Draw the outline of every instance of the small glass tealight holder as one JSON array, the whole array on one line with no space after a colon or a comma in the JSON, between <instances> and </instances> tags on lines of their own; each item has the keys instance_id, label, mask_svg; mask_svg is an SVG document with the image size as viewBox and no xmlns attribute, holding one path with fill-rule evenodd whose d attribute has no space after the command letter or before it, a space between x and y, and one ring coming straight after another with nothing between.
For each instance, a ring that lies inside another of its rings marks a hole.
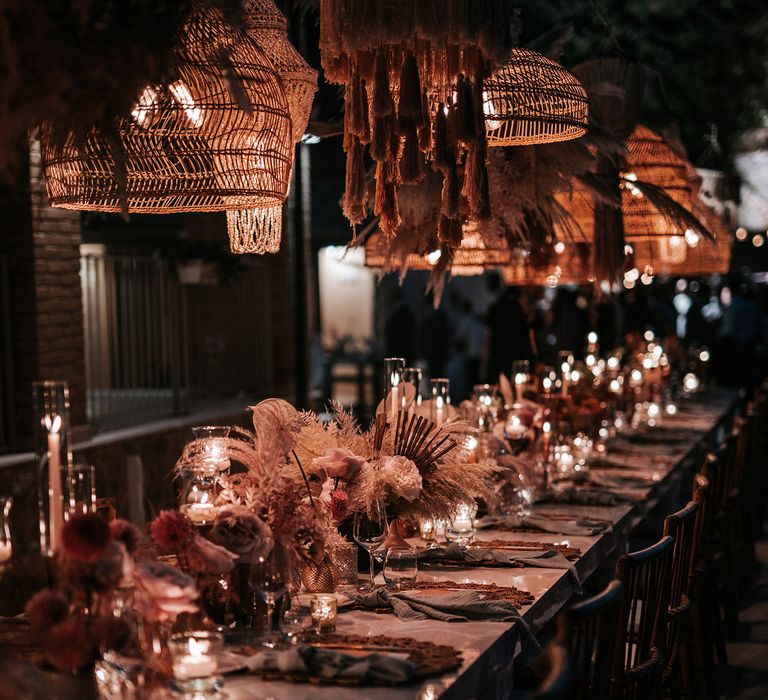
<instances>
[{"instance_id":1,"label":"small glass tealight holder","mask_svg":"<svg viewBox=\"0 0 768 700\"><path fill-rule=\"evenodd\" d=\"M183 694L195 695L217 692L222 686L222 678L218 674L219 658L223 645L223 637L219 632L207 631L190 631L173 634L168 642L171 656L174 685Z\"/></svg>"},{"instance_id":2,"label":"small glass tealight holder","mask_svg":"<svg viewBox=\"0 0 768 700\"><path fill-rule=\"evenodd\" d=\"M415 585L418 575L418 564L416 552L413 548L390 548L387 553L384 565L383 574L386 587L395 590L402 590Z\"/></svg>"},{"instance_id":3,"label":"small glass tealight holder","mask_svg":"<svg viewBox=\"0 0 768 700\"><path fill-rule=\"evenodd\" d=\"M337 600L335 596L331 595L314 595L311 600L311 617L316 631L321 634L325 633L334 632L336 628L337 606Z\"/></svg>"},{"instance_id":4,"label":"small glass tealight holder","mask_svg":"<svg viewBox=\"0 0 768 700\"><path fill-rule=\"evenodd\" d=\"M346 542L333 546L329 552L331 560L338 570L338 577L336 590L342 590L349 588L356 591L358 584L358 547L355 543Z\"/></svg>"},{"instance_id":5,"label":"small glass tealight holder","mask_svg":"<svg viewBox=\"0 0 768 700\"><path fill-rule=\"evenodd\" d=\"M474 524L474 518L477 512L477 505L473 502L459 505L454 516L449 522L446 532L446 537L449 542L454 542L461 545L466 545L470 544L474 541L476 534L476 530Z\"/></svg>"},{"instance_id":6,"label":"small glass tealight holder","mask_svg":"<svg viewBox=\"0 0 768 700\"><path fill-rule=\"evenodd\" d=\"M437 528L435 519L421 519L419 522L419 533L422 540L429 549L436 547L436 530Z\"/></svg>"}]
</instances>

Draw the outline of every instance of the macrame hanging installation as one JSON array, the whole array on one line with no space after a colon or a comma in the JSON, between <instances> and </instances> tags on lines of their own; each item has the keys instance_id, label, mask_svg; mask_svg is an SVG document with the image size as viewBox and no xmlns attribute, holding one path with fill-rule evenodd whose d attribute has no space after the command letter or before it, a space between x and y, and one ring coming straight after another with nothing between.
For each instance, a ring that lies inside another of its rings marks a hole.
<instances>
[{"instance_id":1,"label":"macrame hanging installation","mask_svg":"<svg viewBox=\"0 0 768 700\"><path fill-rule=\"evenodd\" d=\"M220 11L208 6L190 17L177 41L175 79L168 83L147 85L137 99L131 115L108 124L96 124L84 140L70 136L63 143L51 138L51 125L41 127L42 160L51 205L70 209L126 213L133 212L160 214L278 206L284 200L289 182L293 156L291 120L283 84L264 52L243 31L228 23Z\"/></svg>"},{"instance_id":2,"label":"macrame hanging installation","mask_svg":"<svg viewBox=\"0 0 768 700\"><path fill-rule=\"evenodd\" d=\"M294 144L301 140L308 122L317 85L317 71L311 68L288 39L286 19L272 0L249 0L243 11L247 33L271 60L273 66L281 78L287 99L292 126L292 139ZM282 204L263 208L227 211L227 223L231 251L238 254L251 253L258 254L279 252L282 232Z\"/></svg>"},{"instance_id":3,"label":"macrame hanging installation","mask_svg":"<svg viewBox=\"0 0 768 700\"><path fill-rule=\"evenodd\" d=\"M685 235L676 235L641 239L631 243L632 253L628 255L626 279L632 279L638 274L684 277L691 277L715 274L727 274L730 268L731 250L731 237L727 226L719 215L701 202L697 202L693 212L713 236L714 240L700 239L692 246Z\"/></svg>"},{"instance_id":4,"label":"macrame hanging installation","mask_svg":"<svg viewBox=\"0 0 768 700\"><path fill-rule=\"evenodd\" d=\"M372 208L386 237L396 235L401 220L398 193L401 186L422 180L426 158L443 177L441 196L440 237L447 239L461 217L459 208L462 195L475 215L486 218L489 214L482 81L507 60L512 48L513 10L506 0L475 2L460 0L320 0L320 50L326 80L345 86L344 147L346 155L346 188L342 205L344 213L353 226L362 222L367 214L368 195L364 161L364 146L369 144L369 154L376 163L375 186Z\"/></svg>"},{"instance_id":5,"label":"macrame hanging installation","mask_svg":"<svg viewBox=\"0 0 768 700\"><path fill-rule=\"evenodd\" d=\"M488 146L508 146L531 145L563 141L577 138L585 134L587 128L589 100L586 91L577 78L555 61L532 50L516 47L512 51L510 60L484 82L484 111Z\"/></svg>"}]
</instances>

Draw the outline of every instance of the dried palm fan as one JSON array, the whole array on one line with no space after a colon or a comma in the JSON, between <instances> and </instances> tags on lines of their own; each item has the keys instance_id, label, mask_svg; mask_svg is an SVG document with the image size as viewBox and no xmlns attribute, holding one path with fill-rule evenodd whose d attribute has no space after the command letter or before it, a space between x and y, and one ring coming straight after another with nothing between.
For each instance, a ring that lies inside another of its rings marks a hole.
<instances>
[{"instance_id":1,"label":"dried palm fan","mask_svg":"<svg viewBox=\"0 0 768 700\"><path fill-rule=\"evenodd\" d=\"M614 137L623 140L629 137L638 122L643 93L644 75L640 67L620 59L608 59L587 61L575 67L572 71L589 93L591 117ZM594 200L593 220L589 228L594 240L592 268L595 279L612 282L617 281L623 269L624 259L624 243L622 209L614 204L621 197L618 176L622 165L598 152L598 160L593 173L602 181L606 196Z\"/></svg>"},{"instance_id":2,"label":"dried palm fan","mask_svg":"<svg viewBox=\"0 0 768 700\"><path fill-rule=\"evenodd\" d=\"M288 39L286 20L272 0L249 0L243 11L248 35L252 38L271 60L282 81L286 94L292 125L293 143L300 142L307 125L317 84L317 72L310 67ZM227 211L227 221L231 252L236 253L277 253L280 247L282 228L282 204L265 208Z\"/></svg>"},{"instance_id":3,"label":"dried palm fan","mask_svg":"<svg viewBox=\"0 0 768 700\"><path fill-rule=\"evenodd\" d=\"M63 208L112 212L171 213L280 205L286 195L292 162L291 122L285 93L279 77L263 51L240 30L229 24L221 12L207 6L191 16L177 40L175 80L162 84L147 85L138 98L130 118L120 118L110 125L96 125L82 143L72 135L62 145L51 138L51 124L41 129L43 165L51 204Z\"/></svg>"},{"instance_id":4,"label":"dried palm fan","mask_svg":"<svg viewBox=\"0 0 768 700\"><path fill-rule=\"evenodd\" d=\"M632 253L628 258L627 267L648 275L665 275L681 277L690 277L713 274L727 274L730 267L731 245L731 236L725 223L719 215L701 202L697 202L693 212L714 236L714 240L702 240L693 245L682 235L639 240L631 243Z\"/></svg>"},{"instance_id":5,"label":"dried palm fan","mask_svg":"<svg viewBox=\"0 0 768 700\"><path fill-rule=\"evenodd\" d=\"M489 146L530 145L570 140L582 136L586 131L588 119L588 97L585 89L574 76L554 60L529 49L516 47L512 51L510 60L489 78L484 81L484 107L486 131Z\"/></svg>"},{"instance_id":6,"label":"dried palm fan","mask_svg":"<svg viewBox=\"0 0 768 700\"><path fill-rule=\"evenodd\" d=\"M400 221L398 191L401 184L416 182L423 176L424 157L428 152L436 168L445 174L440 215L449 220L459 220L459 195L464 194L472 211L480 216L488 214L486 150L482 93L482 81L507 60L512 47L513 10L508 0L485 0L481 2L454 0L320 0L320 50L326 79L346 86L344 135L344 149L347 155L344 214L353 225L362 222L367 212L363 147L370 142L370 154L376 162L376 191L372 207L386 236L395 235ZM439 99L455 94L456 99L431 111L430 95ZM463 182L459 177L457 162L465 154Z\"/></svg>"}]
</instances>

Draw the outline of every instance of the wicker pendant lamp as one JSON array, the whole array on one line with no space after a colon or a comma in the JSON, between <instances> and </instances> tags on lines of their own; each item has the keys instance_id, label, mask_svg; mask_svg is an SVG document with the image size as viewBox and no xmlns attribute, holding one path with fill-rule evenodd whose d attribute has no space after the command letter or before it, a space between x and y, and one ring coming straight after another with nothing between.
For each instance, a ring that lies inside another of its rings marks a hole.
<instances>
[{"instance_id":1,"label":"wicker pendant lamp","mask_svg":"<svg viewBox=\"0 0 768 700\"><path fill-rule=\"evenodd\" d=\"M301 140L308 122L317 85L317 71L311 68L288 39L286 19L271 0L249 0L244 9L247 33L268 56L281 79L285 90L292 124L292 137L294 144ZM280 246L282 230L282 204L265 208L227 211L227 222L231 252L236 253L277 253Z\"/></svg>"},{"instance_id":2,"label":"wicker pendant lamp","mask_svg":"<svg viewBox=\"0 0 768 700\"><path fill-rule=\"evenodd\" d=\"M484 81L484 105L486 132L489 146L532 145L570 140L582 136L586 131L588 119L588 97L586 91L577 78L555 61L532 50L517 47L512 50L511 59L489 78Z\"/></svg>"},{"instance_id":3,"label":"wicker pendant lamp","mask_svg":"<svg viewBox=\"0 0 768 700\"><path fill-rule=\"evenodd\" d=\"M245 34L228 23L220 11L209 7L190 17L179 37L175 80L163 85L148 85L138 97L131 116L109 125L97 125L82 143L71 137L63 144L53 142L48 128L42 128L42 155L50 204L71 209L113 212L165 213L221 210L236 208L277 206L284 200L289 182L293 151L290 113L281 80L263 51Z\"/></svg>"},{"instance_id":4,"label":"wicker pendant lamp","mask_svg":"<svg viewBox=\"0 0 768 700\"><path fill-rule=\"evenodd\" d=\"M512 257L511 262L502 268L502 280L509 286L547 286L552 288L563 285L583 284L595 281L591 268L591 254L589 246L583 243L557 244L549 251L548 260L538 259L525 252Z\"/></svg>"},{"instance_id":5,"label":"wicker pendant lamp","mask_svg":"<svg viewBox=\"0 0 768 700\"><path fill-rule=\"evenodd\" d=\"M370 155L376 163L376 191L371 205L386 236L396 235L400 222L398 195L400 185L418 182L423 176L426 157L446 178L441 205L441 217L458 222L460 195L465 197L473 214L486 217L489 213L482 81L507 60L512 47L513 10L506 0L471 2L464 0L400 0L391 3L378 0L320 0L320 50L326 79L345 86L344 149L347 155L346 188L343 203L344 214L353 225L363 222L368 212L363 146L370 144ZM455 93L456 99L430 110L430 102ZM457 163L467 161L460 177Z\"/></svg>"},{"instance_id":6,"label":"wicker pendant lamp","mask_svg":"<svg viewBox=\"0 0 768 700\"><path fill-rule=\"evenodd\" d=\"M697 202L693 212L714 236L714 240L701 239L692 247L684 235L644 239L635 241L630 245L633 251L628 260L627 267L650 275L664 275L680 277L691 277L715 274L727 274L730 268L731 250L731 236L726 224L718 214L701 202Z\"/></svg>"},{"instance_id":7,"label":"wicker pendant lamp","mask_svg":"<svg viewBox=\"0 0 768 700\"><path fill-rule=\"evenodd\" d=\"M694 208L694 196L689 173L693 170L684 159L659 135L642 125L638 125L627 140L628 157L626 169L622 174L622 206L625 240L634 241L662 236L679 235L681 225L685 231L686 216ZM689 223L696 228L693 218Z\"/></svg>"}]
</instances>

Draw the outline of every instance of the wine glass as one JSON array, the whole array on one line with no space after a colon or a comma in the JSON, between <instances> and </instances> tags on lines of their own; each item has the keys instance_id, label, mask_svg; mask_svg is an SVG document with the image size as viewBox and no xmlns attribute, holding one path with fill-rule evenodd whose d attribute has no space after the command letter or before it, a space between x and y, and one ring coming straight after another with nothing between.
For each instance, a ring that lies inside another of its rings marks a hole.
<instances>
[{"instance_id":1,"label":"wine glass","mask_svg":"<svg viewBox=\"0 0 768 700\"><path fill-rule=\"evenodd\" d=\"M356 542L368 552L370 565L370 581L368 590L374 590L375 586L374 581L374 560L373 551L385 540L387 533L387 518L384 503L378 499L371 506L368 512L362 511L355 512L353 528L353 536Z\"/></svg>"},{"instance_id":2,"label":"wine glass","mask_svg":"<svg viewBox=\"0 0 768 700\"><path fill-rule=\"evenodd\" d=\"M278 629L276 635L272 631L276 600L286 592L291 580L291 563L286 549L276 541L269 553L265 554L259 552L255 553L251 563L248 581L250 587L267 605L266 636L263 645L270 648L274 647L281 637L280 620L277 621Z\"/></svg>"}]
</instances>

